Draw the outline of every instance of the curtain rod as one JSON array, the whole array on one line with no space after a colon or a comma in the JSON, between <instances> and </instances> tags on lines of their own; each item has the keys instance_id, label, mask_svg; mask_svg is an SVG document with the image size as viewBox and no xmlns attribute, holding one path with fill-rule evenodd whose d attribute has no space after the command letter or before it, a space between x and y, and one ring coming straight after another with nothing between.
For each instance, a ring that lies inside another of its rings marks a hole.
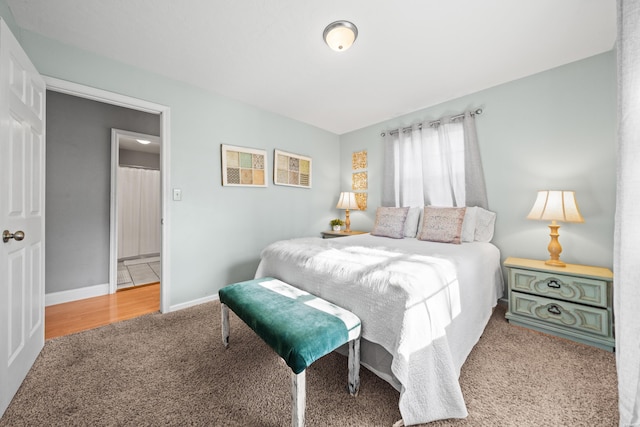
<instances>
[{"instance_id":1,"label":"curtain rod","mask_svg":"<svg viewBox=\"0 0 640 427\"><path fill-rule=\"evenodd\" d=\"M389 131L390 136L391 135L399 133L399 131L405 132L412 129L412 126L411 126ZM430 121L426 125L430 127L440 125L441 119L436 120ZM453 121L460 119L464 117L465 113L460 114L449 117L452 122ZM469 113L473 116L478 115L482 115L483 110L479 108ZM422 123L418 124L418 129L422 129L424 124ZM383 131L380 135L383 137L387 134Z\"/></svg>"}]
</instances>

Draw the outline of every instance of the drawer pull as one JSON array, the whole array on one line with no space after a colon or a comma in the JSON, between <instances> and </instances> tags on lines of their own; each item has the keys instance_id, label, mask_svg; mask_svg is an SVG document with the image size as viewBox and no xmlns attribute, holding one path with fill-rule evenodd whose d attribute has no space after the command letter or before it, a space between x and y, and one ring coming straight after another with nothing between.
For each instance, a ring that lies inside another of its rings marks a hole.
<instances>
[{"instance_id":1,"label":"drawer pull","mask_svg":"<svg viewBox=\"0 0 640 427\"><path fill-rule=\"evenodd\" d=\"M561 313L560 309L556 305L552 305L548 307L547 310L549 313L557 315L560 315Z\"/></svg>"},{"instance_id":2,"label":"drawer pull","mask_svg":"<svg viewBox=\"0 0 640 427\"><path fill-rule=\"evenodd\" d=\"M548 287L558 289L561 287L561 284L557 282L557 280L553 279L555 280L550 280L547 284Z\"/></svg>"}]
</instances>

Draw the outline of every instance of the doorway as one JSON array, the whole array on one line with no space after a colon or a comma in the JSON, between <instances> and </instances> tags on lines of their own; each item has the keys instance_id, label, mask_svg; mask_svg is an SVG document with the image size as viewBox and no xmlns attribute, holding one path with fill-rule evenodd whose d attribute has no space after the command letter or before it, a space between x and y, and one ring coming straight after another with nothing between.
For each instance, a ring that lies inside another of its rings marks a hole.
<instances>
[{"instance_id":1,"label":"doorway","mask_svg":"<svg viewBox=\"0 0 640 427\"><path fill-rule=\"evenodd\" d=\"M110 293L161 282L161 214L160 157L161 139L156 136L118 129L111 129L111 197L110 206L111 216L110 239L111 245L110 268Z\"/></svg>"},{"instance_id":2,"label":"doorway","mask_svg":"<svg viewBox=\"0 0 640 427\"><path fill-rule=\"evenodd\" d=\"M168 213L168 198L163 195L168 195L170 162L170 123L169 119L170 109L165 106L134 98L85 86L70 82L49 77L44 78L48 90L130 109L158 115L160 124L160 167L161 171L160 180L160 225L161 229L160 240L160 270L163 278L160 293L160 312L170 312L169 296L170 282L169 268L170 224ZM101 295L111 292L111 284L114 283L113 292L115 292L117 281L117 268L111 269L109 264L109 282L105 287L104 291L86 297ZM117 260L117 253L115 244L110 239L109 246L110 258Z\"/></svg>"}]
</instances>

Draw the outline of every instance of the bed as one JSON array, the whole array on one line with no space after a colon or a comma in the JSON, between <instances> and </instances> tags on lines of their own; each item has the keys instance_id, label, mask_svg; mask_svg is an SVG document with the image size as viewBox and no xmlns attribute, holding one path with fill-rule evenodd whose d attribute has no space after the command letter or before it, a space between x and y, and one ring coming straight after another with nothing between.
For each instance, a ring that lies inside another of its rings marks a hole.
<instances>
[{"instance_id":1,"label":"bed","mask_svg":"<svg viewBox=\"0 0 640 427\"><path fill-rule=\"evenodd\" d=\"M489 242L472 240L454 244L424 240L418 231L418 238L403 234L401 239L365 234L334 239L302 238L275 242L262 251L256 278L272 276L355 313L362 321L361 361L363 365L395 387L400 392L399 407L405 426L442 419L467 417L467 412L458 379L462 365L480 337L503 290L503 279L498 248Z\"/></svg>"}]
</instances>

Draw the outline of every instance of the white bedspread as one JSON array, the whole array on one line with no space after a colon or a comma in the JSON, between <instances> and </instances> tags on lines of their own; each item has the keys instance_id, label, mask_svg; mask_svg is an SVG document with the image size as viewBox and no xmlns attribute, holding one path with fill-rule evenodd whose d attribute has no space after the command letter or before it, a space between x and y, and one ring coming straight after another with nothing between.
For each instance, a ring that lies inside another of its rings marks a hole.
<instances>
[{"instance_id":1,"label":"white bedspread","mask_svg":"<svg viewBox=\"0 0 640 427\"><path fill-rule=\"evenodd\" d=\"M263 250L256 277L275 277L347 309L359 316L362 322L362 337L385 348L392 356L391 370L400 386L399 407L405 426L439 419L467 417L467 411L458 380L461 366L483 331L503 288L499 251L494 245L487 243L465 243L458 245L427 242L414 239L388 239L367 234L337 239L303 238L276 242Z\"/></svg>"}]
</instances>

